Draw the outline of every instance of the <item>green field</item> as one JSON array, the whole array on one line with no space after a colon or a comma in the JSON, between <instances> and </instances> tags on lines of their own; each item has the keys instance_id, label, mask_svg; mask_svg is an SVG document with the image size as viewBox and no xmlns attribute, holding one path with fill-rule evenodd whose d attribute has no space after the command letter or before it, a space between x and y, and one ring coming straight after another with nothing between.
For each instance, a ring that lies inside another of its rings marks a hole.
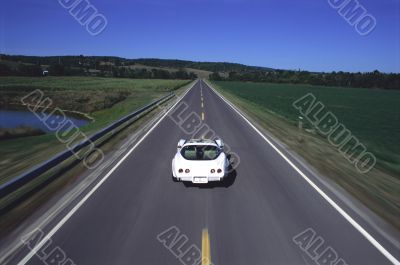
<instances>
[{"instance_id":1,"label":"green field","mask_svg":"<svg viewBox=\"0 0 400 265\"><path fill-rule=\"evenodd\" d=\"M281 141L291 150L298 154L322 175L332 180L351 194L376 213L400 229L400 222L398 215L400 208L400 176L399 172L400 158L399 142L400 132L400 93L392 91L308 86L304 85L230 82L213 82L216 88L225 96L265 130ZM344 124L378 159L377 165L369 172L365 174L359 173L353 164L349 163L327 139L316 133L308 123L303 129L298 129L298 120L299 114L291 103L310 92L331 111L336 115L340 123Z\"/></svg>"},{"instance_id":2,"label":"green field","mask_svg":"<svg viewBox=\"0 0 400 265\"><path fill-rule=\"evenodd\" d=\"M189 83L189 80L157 80L123 79L88 77L52 77L40 78L18 77L2 77L0 81L0 108L11 108L26 109L20 102L21 97L36 89L41 89L45 96L53 100L53 106L65 110L67 114L72 112L76 115L92 117L92 121L81 129L87 136L111 123L117 119L147 104L156 99ZM44 161L53 155L65 149L64 145L58 142L54 134L43 135L0 141L0 183L5 181L39 163Z\"/></svg>"},{"instance_id":3,"label":"green field","mask_svg":"<svg viewBox=\"0 0 400 265\"><path fill-rule=\"evenodd\" d=\"M394 172L400 173L400 91L394 91L329 87L323 87L304 85L280 84L250 83L232 82L213 82L223 89L239 97L252 102L267 110L275 113L292 123L297 125L298 121L299 113L292 105L293 102L308 93L312 93L320 101L331 111L335 114L340 123L344 124L378 159L378 165Z\"/></svg>"}]
</instances>

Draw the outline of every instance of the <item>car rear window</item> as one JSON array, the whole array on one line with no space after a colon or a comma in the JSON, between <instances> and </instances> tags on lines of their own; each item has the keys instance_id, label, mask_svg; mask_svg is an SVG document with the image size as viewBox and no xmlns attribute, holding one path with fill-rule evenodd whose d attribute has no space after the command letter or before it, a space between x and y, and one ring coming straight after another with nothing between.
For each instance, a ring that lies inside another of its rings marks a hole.
<instances>
[{"instance_id":1,"label":"car rear window","mask_svg":"<svg viewBox=\"0 0 400 265\"><path fill-rule=\"evenodd\" d=\"M219 148L215 146L209 145L187 145L189 146L184 146L181 150L181 154L185 159L190 160L213 160L217 158L221 152Z\"/></svg>"}]
</instances>

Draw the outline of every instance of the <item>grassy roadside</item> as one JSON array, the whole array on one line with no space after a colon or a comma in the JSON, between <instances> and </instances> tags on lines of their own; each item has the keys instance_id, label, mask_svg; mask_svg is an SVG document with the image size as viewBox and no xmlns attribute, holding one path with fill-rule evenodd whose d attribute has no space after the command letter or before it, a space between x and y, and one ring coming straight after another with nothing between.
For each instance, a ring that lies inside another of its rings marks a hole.
<instances>
[{"instance_id":1,"label":"grassy roadside","mask_svg":"<svg viewBox=\"0 0 400 265\"><path fill-rule=\"evenodd\" d=\"M1 94L0 101L2 107L18 104L23 96L36 89L41 89L45 96L53 99L53 106L68 110L81 112L92 117L94 121L80 128L83 133L90 135L121 117L126 115L160 97L185 85L191 81L183 80L152 80L74 77L27 78L23 77L5 77L0 79L0 90ZM0 141L0 183L4 182L57 154L65 149L65 145L59 142L53 133L43 135Z\"/></svg>"},{"instance_id":2,"label":"grassy roadside","mask_svg":"<svg viewBox=\"0 0 400 265\"><path fill-rule=\"evenodd\" d=\"M367 174L361 174L333 147L329 143L326 139L316 134L311 133L305 130L299 130L296 123L288 116L282 115L262 104L262 98L258 97L248 89L246 91L246 83L238 83L234 85L243 87L241 94L235 93L229 88L230 83L221 84L221 82L213 82L214 87L239 108L261 126L290 148L293 151L302 157L322 174L333 180L368 207L395 226L396 228L400 229L400 221L398 217L400 210L400 177L381 167L376 167ZM278 105L284 100L280 96L276 102ZM254 97L252 99L249 94Z\"/></svg>"}]
</instances>

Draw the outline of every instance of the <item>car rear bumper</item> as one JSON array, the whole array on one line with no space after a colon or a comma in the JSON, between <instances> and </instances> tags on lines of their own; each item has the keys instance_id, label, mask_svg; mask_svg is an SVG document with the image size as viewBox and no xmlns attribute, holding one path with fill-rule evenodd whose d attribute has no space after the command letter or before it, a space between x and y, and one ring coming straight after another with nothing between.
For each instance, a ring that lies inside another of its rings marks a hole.
<instances>
[{"instance_id":1,"label":"car rear bumper","mask_svg":"<svg viewBox=\"0 0 400 265\"><path fill-rule=\"evenodd\" d=\"M178 181L191 182L197 184L206 184L210 182L215 182L222 181L224 177L225 176L182 176L177 178Z\"/></svg>"}]
</instances>

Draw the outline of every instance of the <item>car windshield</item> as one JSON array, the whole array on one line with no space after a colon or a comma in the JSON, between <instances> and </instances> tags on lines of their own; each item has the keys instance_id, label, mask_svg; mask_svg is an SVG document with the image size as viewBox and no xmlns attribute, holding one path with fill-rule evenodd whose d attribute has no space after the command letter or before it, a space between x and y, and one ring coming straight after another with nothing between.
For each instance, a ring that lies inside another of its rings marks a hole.
<instances>
[{"instance_id":1,"label":"car windshield","mask_svg":"<svg viewBox=\"0 0 400 265\"><path fill-rule=\"evenodd\" d=\"M189 160L213 160L217 158L221 152L219 148L215 146L211 145L187 145L189 146L184 146L181 151L181 155L186 159Z\"/></svg>"}]
</instances>

